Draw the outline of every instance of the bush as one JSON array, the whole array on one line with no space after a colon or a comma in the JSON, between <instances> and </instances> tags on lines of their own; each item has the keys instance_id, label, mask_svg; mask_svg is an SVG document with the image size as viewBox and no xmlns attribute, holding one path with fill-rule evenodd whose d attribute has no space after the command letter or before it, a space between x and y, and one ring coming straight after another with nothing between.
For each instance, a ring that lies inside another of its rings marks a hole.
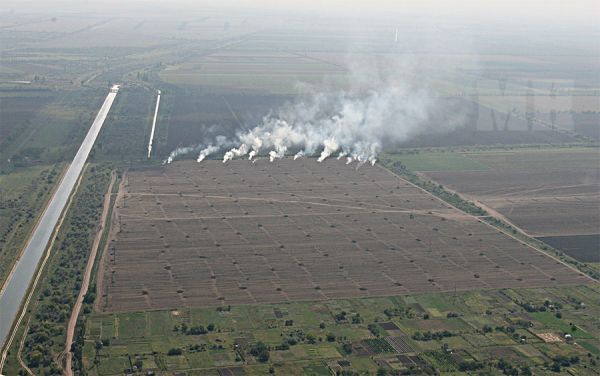
<instances>
[{"instance_id":1,"label":"bush","mask_svg":"<svg viewBox=\"0 0 600 376\"><path fill-rule=\"evenodd\" d=\"M196 326L189 328L189 330L187 332L188 335L195 335L206 334L207 332L207 330L203 327L205 326Z\"/></svg>"},{"instance_id":2,"label":"bush","mask_svg":"<svg viewBox=\"0 0 600 376\"><path fill-rule=\"evenodd\" d=\"M475 371L484 368L484 364L479 362L461 361L458 366L459 370L459 371L463 372L468 371Z\"/></svg>"},{"instance_id":3,"label":"bush","mask_svg":"<svg viewBox=\"0 0 600 376\"><path fill-rule=\"evenodd\" d=\"M382 330L379 325L375 324L369 324L368 327L369 330L374 336L379 337L382 335Z\"/></svg>"},{"instance_id":4,"label":"bush","mask_svg":"<svg viewBox=\"0 0 600 376\"><path fill-rule=\"evenodd\" d=\"M352 345L350 343L346 343L342 345L342 349L345 354L351 354L352 352Z\"/></svg>"},{"instance_id":5,"label":"bush","mask_svg":"<svg viewBox=\"0 0 600 376\"><path fill-rule=\"evenodd\" d=\"M268 347L263 343L264 342L259 341L250 349L249 353L255 357L261 362L263 362L263 363L268 361L270 356Z\"/></svg>"},{"instance_id":6,"label":"bush","mask_svg":"<svg viewBox=\"0 0 600 376\"><path fill-rule=\"evenodd\" d=\"M264 363L268 361L270 357L270 353L267 351L259 354L258 359L260 362Z\"/></svg>"},{"instance_id":7,"label":"bush","mask_svg":"<svg viewBox=\"0 0 600 376\"><path fill-rule=\"evenodd\" d=\"M423 333L419 332L415 332L411 338L417 341L421 341L440 340L444 338L451 337L455 336L455 334L446 330L443 331L435 332L428 331Z\"/></svg>"},{"instance_id":8,"label":"bush","mask_svg":"<svg viewBox=\"0 0 600 376\"><path fill-rule=\"evenodd\" d=\"M180 348L171 348L167 353L167 355L172 356L182 355L183 352L182 351Z\"/></svg>"}]
</instances>

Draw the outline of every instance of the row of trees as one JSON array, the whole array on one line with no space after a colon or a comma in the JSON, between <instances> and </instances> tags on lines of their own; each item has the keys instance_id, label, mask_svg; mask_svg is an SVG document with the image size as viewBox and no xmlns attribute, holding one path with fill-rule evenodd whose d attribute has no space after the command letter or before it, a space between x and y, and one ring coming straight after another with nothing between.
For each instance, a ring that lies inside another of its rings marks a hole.
<instances>
[{"instance_id":1,"label":"row of trees","mask_svg":"<svg viewBox=\"0 0 600 376\"><path fill-rule=\"evenodd\" d=\"M92 167L85 176L55 242L47 269L41 282L37 300L31 309L32 319L25 343L23 356L29 368L33 369L36 374L53 375L63 374L56 361L58 354L64 350L63 337L70 314L81 285L84 270L91 247L94 232L100 216L103 194L106 189L109 179L110 170L105 167ZM75 364L81 364L76 359Z\"/></svg>"}]
</instances>

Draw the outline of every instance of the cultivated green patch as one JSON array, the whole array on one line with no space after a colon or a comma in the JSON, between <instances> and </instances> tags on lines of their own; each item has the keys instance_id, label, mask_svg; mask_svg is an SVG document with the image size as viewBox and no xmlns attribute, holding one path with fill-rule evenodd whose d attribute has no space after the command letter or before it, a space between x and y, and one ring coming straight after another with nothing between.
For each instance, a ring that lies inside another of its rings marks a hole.
<instances>
[{"instance_id":1,"label":"cultivated green patch","mask_svg":"<svg viewBox=\"0 0 600 376\"><path fill-rule=\"evenodd\" d=\"M124 372L137 362L144 372L151 371L168 374L202 369L208 375L231 369L240 369L248 375L272 373L280 375L317 375L338 372L358 374L428 373L435 369L442 374L477 374L479 370L493 370L492 374L501 374L504 369L515 369L520 374L547 374L557 367L585 375L598 372L597 344L600 339L595 330L600 323L599 288L594 285L576 287L498 290L418 295L399 297L333 300L326 302L306 302L200 309L103 314L95 313L87 316L84 355L84 364L89 375L110 375ZM553 334L559 342L547 342L541 339L544 334ZM572 334L572 340L565 339L564 334Z\"/></svg>"}]
</instances>

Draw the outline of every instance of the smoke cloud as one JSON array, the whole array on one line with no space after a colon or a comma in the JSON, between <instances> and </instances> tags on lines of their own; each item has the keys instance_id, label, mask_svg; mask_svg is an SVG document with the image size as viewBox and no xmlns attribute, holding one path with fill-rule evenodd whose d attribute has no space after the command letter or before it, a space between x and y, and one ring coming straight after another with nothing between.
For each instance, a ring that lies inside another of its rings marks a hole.
<instances>
[{"instance_id":1,"label":"smoke cloud","mask_svg":"<svg viewBox=\"0 0 600 376\"><path fill-rule=\"evenodd\" d=\"M172 151L169 155L163 162L163 164L169 164L173 162L176 158L182 155L185 155L196 151L200 149L202 145L197 145L193 146L179 147Z\"/></svg>"},{"instance_id":2,"label":"smoke cloud","mask_svg":"<svg viewBox=\"0 0 600 376\"><path fill-rule=\"evenodd\" d=\"M197 159L197 162L201 162L202 161L209 155L216 152L220 149L220 147L213 145L208 145L207 147L202 150L201 151Z\"/></svg>"},{"instance_id":3,"label":"smoke cloud","mask_svg":"<svg viewBox=\"0 0 600 376\"><path fill-rule=\"evenodd\" d=\"M222 149L224 153L223 163L246 155L250 161L258 155L268 155L271 162L293 152L295 160L305 156L318 156L317 161L321 162L333 155L340 159L346 157L348 163L357 162L361 165L367 162L375 165L377 156L383 149L397 145L421 133L429 131L446 131L460 124L460 113L451 117L457 120L446 124L429 124L430 115L436 110L439 97L429 86L427 69L417 63L403 61L384 64L379 62L353 67L349 85L343 89L304 86L307 92L297 100L287 104L265 116L260 124L248 129L238 131L236 135L228 140L222 139L210 144L202 149L198 158L199 163L209 155ZM168 164L182 152L181 148L172 152L167 160ZM187 153L201 149L189 150L184 148ZM224 149L229 144L234 148Z\"/></svg>"},{"instance_id":4,"label":"smoke cloud","mask_svg":"<svg viewBox=\"0 0 600 376\"><path fill-rule=\"evenodd\" d=\"M231 143L225 136L219 135L215 137L215 142L207 145L199 144L191 146L179 147L172 151L169 155L163 162L163 164L168 164L172 163L175 159L183 155L200 152L197 158L197 162L201 162L208 156L217 152L226 147L230 147Z\"/></svg>"}]
</instances>

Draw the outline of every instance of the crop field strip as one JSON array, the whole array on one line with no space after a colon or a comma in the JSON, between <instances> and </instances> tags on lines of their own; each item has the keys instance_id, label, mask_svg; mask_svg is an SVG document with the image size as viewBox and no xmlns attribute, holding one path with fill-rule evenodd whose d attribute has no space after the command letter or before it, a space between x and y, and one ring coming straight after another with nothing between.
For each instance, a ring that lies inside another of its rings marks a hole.
<instances>
[{"instance_id":1,"label":"crop field strip","mask_svg":"<svg viewBox=\"0 0 600 376\"><path fill-rule=\"evenodd\" d=\"M595 234L591 235L558 236L550 237L540 237L538 239L548 244L557 249L559 249L579 261L587 263L600 263L600 234Z\"/></svg>"},{"instance_id":2,"label":"crop field strip","mask_svg":"<svg viewBox=\"0 0 600 376\"><path fill-rule=\"evenodd\" d=\"M467 164L462 164L465 168L461 171L461 161L456 159L456 166L450 171L444 168L435 168L435 159L441 156L430 156L424 173L435 181L461 193L466 197L478 201L500 213L532 236L549 240L549 244L555 246L583 263L597 260L597 239L600 226L600 171L597 162L600 155L598 149L582 148L579 149L553 149L541 150L495 151L462 154L463 159L471 163L475 162L487 167L474 169Z\"/></svg>"},{"instance_id":3,"label":"crop field strip","mask_svg":"<svg viewBox=\"0 0 600 376\"><path fill-rule=\"evenodd\" d=\"M220 311L213 308L114 313L94 313L87 319L85 361L99 360L97 375L115 375L133 359L142 358L146 370L154 369L157 364L166 364L167 371L192 373L202 367L202 375L236 369L249 375L266 374L271 363L280 375L306 374L306 367L324 364L340 365L349 363L357 371L368 369L371 374L386 363L398 367L408 367L420 362L422 367L441 366L436 360L428 357L442 355L441 341L418 341L411 338L414 333L449 331L456 335L442 340L454 350L451 358L440 357L442 364L454 358L453 370L462 361L508 358L521 353L520 361L528 361L535 357L534 363L540 365L556 353L574 355L585 359L588 351L598 355L598 341L595 335L597 308L593 303L598 296L597 285L552 288L494 290L425 294L380 298L331 300L324 302L301 302L259 305L236 306ZM235 360L234 343L246 348L260 340L272 347L270 365L261 365L247 356L247 363ZM542 303L544 299L563 304L561 320L555 317L555 312L526 313L516 302ZM289 350L273 350L282 339L300 330L325 339L313 344L301 343L291 346ZM383 328L388 327L380 338L375 338L367 328L375 318L385 317L385 311L403 312L414 305L420 310L412 309L413 317L397 316L387 317L392 321L376 323ZM516 332L527 337L527 344L519 343L519 339L503 332L485 333L480 329L485 325L504 327L522 321L528 328L518 328ZM214 324L220 331L202 335L188 335L172 329L184 323L189 326ZM558 333L570 330L569 322L576 324L576 344L566 344ZM329 342L324 338L329 332L353 345L351 354L344 353L340 342ZM199 343L224 345L225 349L209 349L201 353L189 347ZM341 311L347 312L349 317L359 316L365 320L358 324L336 318ZM554 343L544 343L536 333L553 333L559 340ZM94 343L103 338L111 338L110 345L94 353ZM180 346L185 352L179 356L167 356L167 351L174 346ZM370 345L388 351L377 353ZM449 312L457 313L458 317L447 318ZM293 320L293 326L285 326L287 320ZM422 317L424 312L431 316L426 321ZM485 315L486 310L494 311L494 315ZM587 365L588 374L596 371ZM586 308L580 308L580 302L585 302ZM407 346L395 348L394 343Z\"/></svg>"},{"instance_id":4,"label":"crop field strip","mask_svg":"<svg viewBox=\"0 0 600 376\"><path fill-rule=\"evenodd\" d=\"M460 193L465 198L475 201L502 216L527 233L581 262L597 262L600 221L600 170L597 163L600 156L598 149L589 147L570 147L566 148L527 148L512 150L493 150L469 152L438 152L392 156L412 170L418 171L432 180Z\"/></svg>"},{"instance_id":5,"label":"crop field strip","mask_svg":"<svg viewBox=\"0 0 600 376\"><path fill-rule=\"evenodd\" d=\"M286 159L271 164L264 160L253 163L240 160L224 165L220 161L182 162L162 168L128 172L124 200L116 204L119 230L109 250L104 278L103 307L108 312L181 307L197 307L406 294L413 293L507 287L528 287L585 283L588 279L546 256L536 253L513 239L448 206L380 167L363 166L359 169L334 160L318 163L312 159L297 161Z\"/></svg>"},{"instance_id":6,"label":"crop field strip","mask_svg":"<svg viewBox=\"0 0 600 376\"><path fill-rule=\"evenodd\" d=\"M456 190L473 196L512 219L520 226L535 236L570 235L590 234L598 231L599 222L598 207L600 195L592 183L584 185L577 183L589 176L591 181L593 175L582 171L571 171L553 172L528 170L515 172L491 170L489 171L439 172L428 173L433 179Z\"/></svg>"}]
</instances>

